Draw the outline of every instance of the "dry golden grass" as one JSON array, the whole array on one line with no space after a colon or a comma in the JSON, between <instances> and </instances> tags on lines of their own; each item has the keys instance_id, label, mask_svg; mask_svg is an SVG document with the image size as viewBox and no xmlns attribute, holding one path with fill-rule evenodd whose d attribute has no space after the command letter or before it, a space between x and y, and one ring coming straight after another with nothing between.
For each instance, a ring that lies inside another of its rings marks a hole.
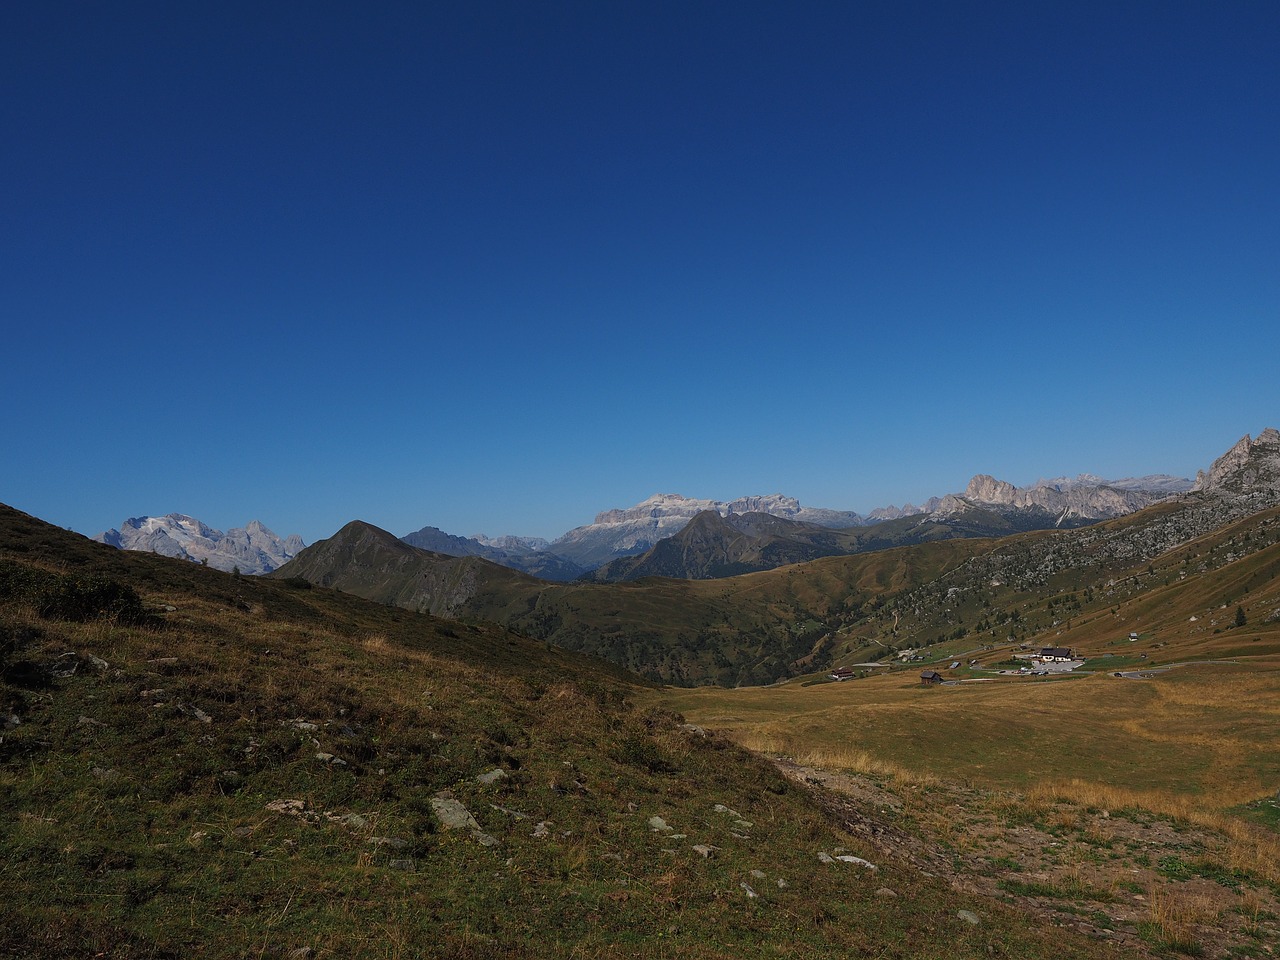
<instances>
[{"instance_id":1,"label":"dry golden grass","mask_svg":"<svg viewBox=\"0 0 1280 960\"><path fill-rule=\"evenodd\" d=\"M373 633L364 638L361 645L364 650L371 653L381 653L387 651L388 647L388 642L385 634L379 633Z\"/></svg>"},{"instance_id":2,"label":"dry golden grass","mask_svg":"<svg viewBox=\"0 0 1280 960\"><path fill-rule=\"evenodd\" d=\"M1075 780L1063 782L1038 784L1026 793L1028 802L1044 804L1063 802L1090 808L1115 811L1128 808L1145 810L1217 832L1226 838L1225 852L1219 856L1223 866L1232 872L1252 874L1270 883L1280 883L1280 838L1218 809L1215 803L1208 807L1200 797L1163 791L1134 791L1102 784Z\"/></svg>"},{"instance_id":3,"label":"dry golden grass","mask_svg":"<svg viewBox=\"0 0 1280 960\"><path fill-rule=\"evenodd\" d=\"M1204 949L1199 942L1198 927L1215 922L1221 914L1219 908L1206 897L1163 890L1153 892L1149 902L1149 928L1154 937L1170 948L1184 953L1199 954Z\"/></svg>"},{"instance_id":4,"label":"dry golden grass","mask_svg":"<svg viewBox=\"0 0 1280 960\"><path fill-rule=\"evenodd\" d=\"M1085 680L977 685L927 690L902 675L806 687L794 684L755 690L666 690L660 699L695 723L721 730L748 748L770 755L786 755L811 767L893 780L893 784L974 784L994 790L981 804L1003 824L1037 823L1067 833L1081 830L1099 849L1109 844L1108 828L1086 812L1141 810L1219 835L1221 842L1203 858L1224 873L1280 885L1280 837L1235 815L1231 809L1275 792L1280 782L1280 669L1187 667L1144 682L1100 676ZM1200 906L1188 900L1164 898L1155 907L1150 926L1163 944L1192 944ZM948 836L955 849L966 849L962 837ZM1119 873L1108 880L1113 889L1127 878Z\"/></svg>"},{"instance_id":5,"label":"dry golden grass","mask_svg":"<svg viewBox=\"0 0 1280 960\"><path fill-rule=\"evenodd\" d=\"M995 683L925 690L904 674L806 687L796 684L746 690L666 689L652 698L703 726L719 729L753 749L799 757L831 753L833 764L887 768L1023 790L1056 783L1097 784L1097 788L1198 797L1195 808L1222 809L1273 792L1280 779L1280 671L1224 667L1188 667L1147 681L1118 680L1108 675L1069 681Z\"/></svg>"},{"instance_id":6,"label":"dry golden grass","mask_svg":"<svg viewBox=\"0 0 1280 960\"><path fill-rule=\"evenodd\" d=\"M1234 872L1251 873L1273 884L1280 884L1280 841L1273 835L1263 834L1259 829L1231 818L1219 817L1214 825L1229 838L1225 865Z\"/></svg>"},{"instance_id":7,"label":"dry golden grass","mask_svg":"<svg viewBox=\"0 0 1280 960\"><path fill-rule=\"evenodd\" d=\"M923 772L892 761L877 757L868 751L848 748L831 750L823 749L812 749L793 755L797 762L809 766L849 773L891 778L901 784L925 786L937 783L938 778L927 772Z\"/></svg>"},{"instance_id":8,"label":"dry golden grass","mask_svg":"<svg viewBox=\"0 0 1280 960\"><path fill-rule=\"evenodd\" d=\"M1085 825L1085 835L1088 841L1098 846L1106 846L1112 843L1115 837L1115 831L1103 824L1099 822L1091 820Z\"/></svg>"},{"instance_id":9,"label":"dry golden grass","mask_svg":"<svg viewBox=\"0 0 1280 960\"><path fill-rule=\"evenodd\" d=\"M1051 829L1058 829L1071 831L1076 829L1080 824L1080 819L1077 813L1071 809L1060 809L1051 814L1047 821Z\"/></svg>"}]
</instances>

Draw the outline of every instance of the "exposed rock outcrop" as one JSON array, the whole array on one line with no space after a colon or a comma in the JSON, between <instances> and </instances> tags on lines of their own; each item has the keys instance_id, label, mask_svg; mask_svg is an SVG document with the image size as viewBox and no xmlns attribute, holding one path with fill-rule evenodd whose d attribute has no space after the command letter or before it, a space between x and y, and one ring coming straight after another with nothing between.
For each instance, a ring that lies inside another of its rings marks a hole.
<instances>
[{"instance_id":1,"label":"exposed rock outcrop","mask_svg":"<svg viewBox=\"0 0 1280 960\"><path fill-rule=\"evenodd\" d=\"M1045 519L1044 526L1074 526L1127 515L1168 497L1166 490L1122 489L1108 485L1078 482L1065 487L1043 483L1023 489L988 475L977 475L971 479L963 494L947 495L932 514L939 518L956 516L974 508L993 509L1002 514L1042 515Z\"/></svg>"},{"instance_id":2,"label":"exposed rock outcrop","mask_svg":"<svg viewBox=\"0 0 1280 960\"><path fill-rule=\"evenodd\" d=\"M1280 432L1272 427L1262 431L1255 440L1246 435L1214 462L1208 471L1198 471L1194 491L1245 493L1262 489L1274 489L1280 485Z\"/></svg>"},{"instance_id":3,"label":"exposed rock outcrop","mask_svg":"<svg viewBox=\"0 0 1280 960\"><path fill-rule=\"evenodd\" d=\"M229 572L237 569L244 574L265 574L286 563L306 547L297 533L282 539L259 521L253 520L242 528L233 528L223 533L190 516L174 513L161 517L138 517L125 520L119 528L100 533L92 539L122 549L154 553L164 556L203 562L214 568Z\"/></svg>"},{"instance_id":4,"label":"exposed rock outcrop","mask_svg":"<svg viewBox=\"0 0 1280 960\"><path fill-rule=\"evenodd\" d=\"M846 528L866 524L866 519L854 512L803 507L796 499L779 494L743 497L730 501L695 499L676 494L656 494L630 508L608 510L597 514L594 523L575 528L551 543L550 550L573 561L586 569L594 569L614 559L644 553L660 541L679 532L699 513L713 511L723 516L758 513L829 528Z\"/></svg>"}]
</instances>

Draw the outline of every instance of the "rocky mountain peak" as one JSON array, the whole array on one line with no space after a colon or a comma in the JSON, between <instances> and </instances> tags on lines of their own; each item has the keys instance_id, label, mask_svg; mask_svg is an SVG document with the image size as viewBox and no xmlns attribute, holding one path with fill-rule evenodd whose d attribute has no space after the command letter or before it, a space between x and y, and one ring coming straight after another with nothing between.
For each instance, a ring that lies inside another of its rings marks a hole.
<instances>
[{"instance_id":1,"label":"rocky mountain peak","mask_svg":"<svg viewBox=\"0 0 1280 960\"><path fill-rule=\"evenodd\" d=\"M799 514L802 509L799 500L780 494L740 497L724 505L724 512L729 514L764 513L780 517L790 517Z\"/></svg>"},{"instance_id":2,"label":"rocky mountain peak","mask_svg":"<svg viewBox=\"0 0 1280 960\"><path fill-rule=\"evenodd\" d=\"M972 503L957 494L948 494L939 500L937 507L932 513L934 517L942 518L954 516L967 511L972 508Z\"/></svg>"},{"instance_id":3,"label":"rocky mountain peak","mask_svg":"<svg viewBox=\"0 0 1280 960\"><path fill-rule=\"evenodd\" d=\"M594 523L598 525L624 523L631 521L676 517L691 518L702 510L715 509L720 505L718 501L689 498L678 494L669 494L657 493L632 507L603 511L597 514Z\"/></svg>"},{"instance_id":4,"label":"rocky mountain peak","mask_svg":"<svg viewBox=\"0 0 1280 960\"><path fill-rule=\"evenodd\" d=\"M471 539L484 546L511 552L542 551L548 548L550 542L545 538L508 535L490 537L482 533L473 535Z\"/></svg>"},{"instance_id":5,"label":"rocky mountain peak","mask_svg":"<svg viewBox=\"0 0 1280 960\"><path fill-rule=\"evenodd\" d=\"M745 496L729 501L690 498L679 494L655 494L633 507L604 511L596 515L594 523L573 529L551 543L549 550L589 570L618 558L644 553L661 540L677 533L697 514L711 510L722 517L759 513L831 528L845 528L864 524L866 520L856 513L803 506L797 499L780 494Z\"/></svg>"},{"instance_id":6,"label":"rocky mountain peak","mask_svg":"<svg viewBox=\"0 0 1280 960\"><path fill-rule=\"evenodd\" d=\"M907 502L900 508L895 505L891 505L874 509L866 517L867 521L871 523L936 512L942 505L942 498L932 497L919 506Z\"/></svg>"},{"instance_id":7,"label":"rocky mountain peak","mask_svg":"<svg viewBox=\"0 0 1280 960\"><path fill-rule=\"evenodd\" d=\"M243 528L234 528L223 533L188 515L172 513L161 517L142 516L129 518L118 528L101 533L92 539L122 549L155 553L164 556L202 562L226 572L237 570L246 574L264 574L282 565L306 547L297 533L282 540L258 520L252 520Z\"/></svg>"},{"instance_id":8,"label":"rocky mountain peak","mask_svg":"<svg viewBox=\"0 0 1280 960\"><path fill-rule=\"evenodd\" d=\"M1195 491L1245 494L1262 489L1274 489L1280 482L1280 432L1273 428L1266 428L1254 439L1246 434L1212 464L1208 471L1199 471L1194 488Z\"/></svg>"},{"instance_id":9,"label":"rocky mountain peak","mask_svg":"<svg viewBox=\"0 0 1280 960\"><path fill-rule=\"evenodd\" d=\"M1022 515L1028 517L1034 514L1055 519L1051 525L1073 525L1126 515L1160 500L1171 494L1165 489L1121 489L1108 485L1097 485L1087 482L1060 483L1041 481L1033 486L1024 488L981 474L972 478L963 494L951 494L941 500L933 514L940 518L952 518L975 508L993 510L1004 516Z\"/></svg>"},{"instance_id":10,"label":"rocky mountain peak","mask_svg":"<svg viewBox=\"0 0 1280 960\"><path fill-rule=\"evenodd\" d=\"M963 496L967 499L983 503L998 504L1012 504L1016 499L1019 489L1010 483L998 480L988 475L976 475L970 481Z\"/></svg>"}]
</instances>

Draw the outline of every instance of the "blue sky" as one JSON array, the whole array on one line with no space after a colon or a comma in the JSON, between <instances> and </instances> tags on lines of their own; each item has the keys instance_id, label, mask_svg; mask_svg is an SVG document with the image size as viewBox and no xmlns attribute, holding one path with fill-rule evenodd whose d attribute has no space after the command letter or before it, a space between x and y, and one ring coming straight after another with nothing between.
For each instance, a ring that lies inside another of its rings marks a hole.
<instances>
[{"instance_id":1,"label":"blue sky","mask_svg":"<svg viewBox=\"0 0 1280 960\"><path fill-rule=\"evenodd\" d=\"M979 471L1021 484L1074 472L1193 475L1242 435L1280 424L1280 5L1271 2L857 3L125 3L6 4L0 11L0 323L5 333L0 501L90 535L137 515L187 512L223 529L255 519L313 542L357 517L402 534L429 524L456 533L555 535L659 491L722 499L782 491L809 505L860 510L957 491Z\"/></svg>"}]
</instances>

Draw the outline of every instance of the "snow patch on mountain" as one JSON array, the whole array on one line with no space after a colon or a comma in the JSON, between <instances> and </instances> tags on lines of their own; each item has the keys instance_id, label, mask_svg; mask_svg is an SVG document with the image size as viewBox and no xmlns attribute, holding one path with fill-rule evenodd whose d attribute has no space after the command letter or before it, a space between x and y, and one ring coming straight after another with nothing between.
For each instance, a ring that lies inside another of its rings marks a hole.
<instances>
[{"instance_id":1,"label":"snow patch on mountain","mask_svg":"<svg viewBox=\"0 0 1280 960\"><path fill-rule=\"evenodd\" d=\"M544 538L507 535L496 537L490 537L483 534L476 534L469 538L484 546L512 553L543 551L548 549L550 541Z\"/></svg>"},{"instance_id":2,"label":"snow patch on mountain","mask_svg":"<svg viewBox=\"0 0 1280 960\"><path fill-rule=\"evenodd\" d=\"M803 507L797 499L779 494L742 497L729 501L692 498L677 494L658 493L631 507L600 511L593 523L573 529L551 543L547 549L588 569L593 569L613 559L644 553L659 541L680 532L697 513L710 510L726 516L750 513L765 513L773 516L835 528L864 525L867 521L855 512Z\"/></svg>"},{"instance_id":3,"label":"snow patch on mountain","mask_svg":"<svg viewBox=\"0 0 1280 960\"><path fill-rule=\"evenodd\" d=\"M297 533L282 539L256 519L241 528L233 528L225 532L219 531L190 516L174 513L160 517L143 516L126 520L119 526L99 534L92 539L121 549L154 553L164 556L206 563L216 569L230 572L237 569L244 574L262 574L278 568L306 547Z\"/></svg>"}]
</instances>

